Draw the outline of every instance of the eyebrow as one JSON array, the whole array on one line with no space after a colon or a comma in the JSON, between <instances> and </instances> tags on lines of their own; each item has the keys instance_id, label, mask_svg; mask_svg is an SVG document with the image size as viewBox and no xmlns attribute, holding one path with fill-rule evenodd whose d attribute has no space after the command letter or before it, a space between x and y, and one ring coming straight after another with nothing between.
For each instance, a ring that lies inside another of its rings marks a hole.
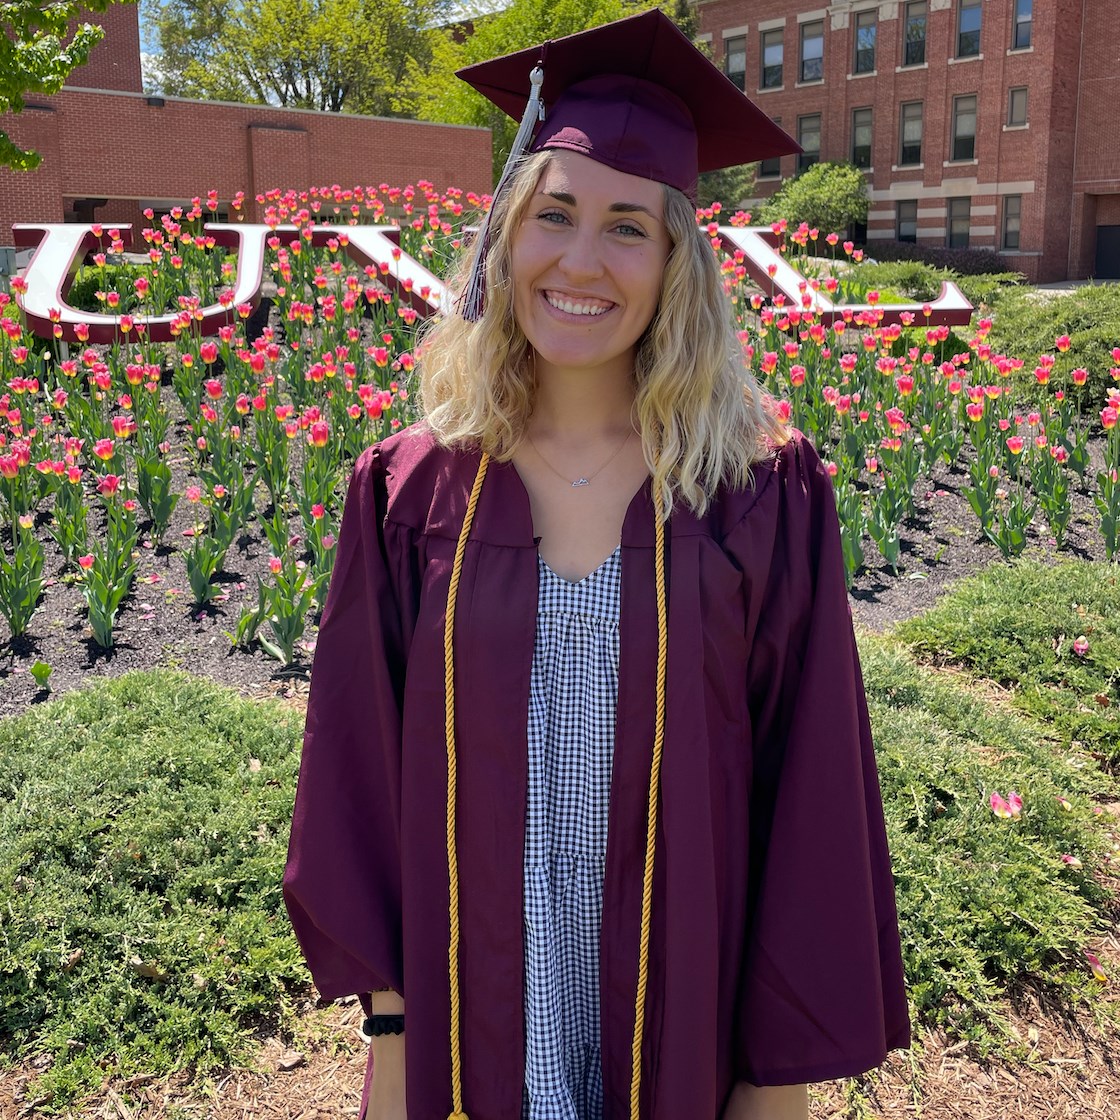
<instances>
[{"instance_id":1,"label":"eyebrow","mask_svg":"<svg viewBox=\"0 0 1120 1120\"><path fill-rule=\"evenodd\" d=\"M644 205L634 202L619 201L611 204L608 209L611 213L643 213L655 220L660 220L654 212ZM541 192L545 195L565 204L572 206L577 205L575 197L568 192Z\"/></svg>"}]
</instances>

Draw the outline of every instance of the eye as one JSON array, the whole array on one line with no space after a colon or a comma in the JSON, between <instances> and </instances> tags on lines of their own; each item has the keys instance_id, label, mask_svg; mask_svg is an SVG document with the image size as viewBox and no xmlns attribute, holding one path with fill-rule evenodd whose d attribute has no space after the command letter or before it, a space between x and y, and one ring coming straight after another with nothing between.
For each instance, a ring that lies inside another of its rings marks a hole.
<instances>
[{"instance_id":1,"label":"eye","mask_svg":"<svg viewBox=\"0 0 1120 1120\"><path fill-rule=\"evenodd\" d=\"M629 222L622 222L614 228L616 232L627 238L643 239L647 237L646 231L641 227Z\"/></svg>"},{"instance_id":2,"label":"eye","mask_svg":"<svg viewBox=\"0 0 1120 1120\"><path fill-rule=\"evenodd\" d=\"M558 209L551 209L538 212L537 219L549 224L567 224L569 221L568 215L563 211Z\"/></svg>"}]
</instances>

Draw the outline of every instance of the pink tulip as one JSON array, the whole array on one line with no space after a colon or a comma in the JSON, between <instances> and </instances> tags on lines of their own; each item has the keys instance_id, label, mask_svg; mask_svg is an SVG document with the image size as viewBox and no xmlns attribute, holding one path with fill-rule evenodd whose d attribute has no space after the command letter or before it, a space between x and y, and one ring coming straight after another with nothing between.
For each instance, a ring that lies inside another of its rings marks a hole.
<instances>
[{"instance_id":1,"label":"pink tulip","mask_svg":"<svg viewBox=\"0 0 1120 1120\"><path fill-rule=\"evenodd\" d=\"M1098 957L1086 949L1084 953L1093 976L1097 981L1103 984L1108 983L1108 977L1104 970Z\"/></svg>"},{"instance_id":2,"label":"pink tulip","mask_svg":"<svg viewBox=\"0 0 1120 1120\"><path fill-rule=\"evenodd\" d=\"M1088 653L1091 645L1085 635L1081 635L1075 639L1072 645L1073 652L1080 657L1085 657Z\"/></svg>"}]
</instances>

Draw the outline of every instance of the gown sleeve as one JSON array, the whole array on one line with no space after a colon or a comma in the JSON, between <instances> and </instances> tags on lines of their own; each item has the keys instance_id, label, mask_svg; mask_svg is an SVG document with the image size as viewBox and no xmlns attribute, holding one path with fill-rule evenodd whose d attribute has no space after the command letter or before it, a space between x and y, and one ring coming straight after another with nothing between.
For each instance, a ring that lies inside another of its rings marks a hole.
<instances>
[{"instance_id":1,"label":"gown sleeve","mask_svg":"<svg viewBox=\"0 0 1120 1120\"><path fill-rule=\"evenodd\" d=\"M320 994L327 999L389 988L401 991L400 743L406 628L397 605L394 550L385 535L386 483L377 448L369 448L356 462L346 497L335 565L317 641L284 886L285 901L296 935Z\"/></svg>"},{"instance_id":2,"label":"gown sleeve","mask_svg":"<svg viewBox=\"0 0 1120 1120\"><path fill-rule=\"evenodd\" d=\"M768 489L744 520L751 559L743 560L751 588L749 613L755 624L748 676L753 745L747 940L739 1002L736 1056L738 1078L759 1085L795 1084L855 1075L880 1064L890 1049L909 1045L909 1016L903 978L894 891L866 701L845 584L838 521L831 481L811 444L798 435L780 451Z\"/></svg>"}]
</instances>

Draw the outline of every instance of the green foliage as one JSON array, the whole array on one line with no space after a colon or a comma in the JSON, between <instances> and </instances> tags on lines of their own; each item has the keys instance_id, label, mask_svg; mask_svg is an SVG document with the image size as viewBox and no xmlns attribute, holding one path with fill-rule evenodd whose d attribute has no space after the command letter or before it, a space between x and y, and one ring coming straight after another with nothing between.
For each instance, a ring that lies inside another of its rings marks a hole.
<instances>
[{"instance_id":1,"label":"green foliage","mask_svg":"<svg viewBox=\"0 0 1120 1120\"><path fill-rule=\"evenodd\" d=\"M154 17L161 47L157 65L161 92L192 97L275 104L287 107L391 116L412 114L416 107L415 92L417 77L431 62L431 27L447 18L452 6L445 0L205 0L155 0Z\"/></svg>"},{"instance_id":2,"label":"green foliage","mask_svg":"<svg viewBox=\"0 0 1120 1120\"><path fill-rule=\"evenodd\" d=\"M291 993L307 981L283 907L280 886L298 759L298 722L186 673L138 673L50 702L16 719L0 721L0 1034L9 1055L48 1054L52 1059L35 1091L58 1107L111 1074L161 1073L186 1066L203 1072L246 1057L252 1027L285 1021Z\"/></svg>"},{"instance_id":3,"label":"green foliage","mask_svg":"<svg viewBox=\"0 0 1120 1120\"><path fill-rule=\"evenodd\" d=\"M79 13L103 12L112 0L56 0L48 5L32 0L8 0L3 6L4 34L0 35L0 114L22 111L25 93L53 94L59 91L74 68L85 63L91 50L102 38L102 28L85 23L71 28ZM38 166L41 156L21 149L0 129L0 167L7 166L19 170L30 170Z\"/></svg>"},{"instance_id":4,"label":"green foliage","mask_svg":"<svg viewBox=\"0 0 1120 1120\"><path fill-rule=\"evenodd\" d=\"M1053 295L1028 289L1008 291L1000 297L993 313L993 328L988 338L994 350L1022 357L1032 364L1040 353L1055 353L1055 338L1066 333L1071 337L1071 349L1061 358L1068 368L1079 366L1087 368L1089 376L1085 395L1097 410L1104 404L1106 386L1113 384L1108 371L1114 364L1111 355L1112 348L1120 345L1120 284L1085 285L1070 294Z\"/></svg>"},{"instance_id":5,"label":"green foliage","mask_svg":"<svg viewBox=\"0 0 1120 1120\"><path fill-rule=\"evenodd\" d=\"M630 3L625 0L558 0L554 4L541 0L515 0L501 11L475 20L473 33L459 43L460 33L453 27L436 34L430 66L425 77L421 79L421 103L417 114L423 119L486 127L492 130L494 146L494 180L499 179L519 124L453 75L461 67L594 27L654 6L649 0Z\"/></svg>"},{"instance_id":6,"label":"green foliage","mask_svg":"<svg viewBox=\"0 0 1120 1120\"><path fill-rule=\"evenodd\" d=\"M1105 781L1100 773L1062 756L1036 723L985 701L959 681L922 669L892 640L864 636L860 642L878 758L896 884L905 964L913 1015L920 1024L943 1027L951 1036L972 1041L981 1052L1015 1053L1014 1041L1006 1031L1007 993L1029 986L1043 988L1067 1006L1084 1001L1096 989L1082 951L1115 920L1116 902L1093 880L1093 868L1103 865L1108 841L1092 815L1092 796ZM991 812L989 797L1016 791L1024 802L1021 818L1004 821ZM1079 870L1062 861L1063 854L1079 859ZM1064 811L1059 796L1072 806Z\"/></svg>"},{"instance_id":7,"label":"green foliage","mask_svg":"<svg viewBox=\"0 0 1120 1120\"><path fill-rule=\"evenodd\" d=\"M923 301L936 298L944 281L953 281L976 307L991 306L1008 289L1021 285L1023 281L1021 274L1013 272L994 273L966 276L919 261L896 261L861 264L853 268L853 277L866 289L894 289L904 294L908 299Z\"/></svg>"},{"instance_id":8,"label":"green foliage","mask_svg":"<svg viewBox=\"0 0 1120 1120\"><path fill-rule=\"evenodd\" d=\"M1010 688L1010 701L1021 710L1047 722L1062 739L1077 741L1104 759L1114 769L1120 768L1120 612L1115 608L1120 592L1120 569L1104 563L1072 562L1057 566L1024 561L1008 566L993 566L962 582L927 614L899 625L896 632L918 655L965 666L969 671ZM1080 656L1072 645L1082 635L1089 641L1088 651Z\"/></svg>"},{"instance_id":9,"label":"green foliage","mask_svg":"<svg viewBox=\"0 0 1120 1120\"><path fill-rule=\"evenodd\" d=\"M831 232L842 233L855 224L866 221L869 205L865 174L851 164L838 162L821 162L813 165L796 177L786 181L761 209L760 221L766 225L784 218L793 228L802 223L819 230L822 237Z\"/></svg>"},{"instance_id":10,"label":"green foliage","mask_svg":"<svg viewBox=\"0 0 1120 1120\"><path fill-rule=\"evenodd\" d=\"M97 298L96 293L114 291L121 295L121 303L114 313L123 314L134 312L140 304L133 284L137 278L146 274L144 270L134 265L124 264L120 265L106 265L102 268L90 267L82 268L71 284L67 296L68 304L78 310L105 313L108 309L105 303Z\"/></svg>"},{"instance_id":11,"label":"green foliage","mask_svg":"<svg viewBox=\"0 0 1120 1120\"><path fill-rule=\"evenodd\" d=\"M753 192L756 179L757 163L752 163L699 174L697 196L697 207L705 208L717 201L723 203L726 208L737 209Z\"/></svg>"}]
</instances>

